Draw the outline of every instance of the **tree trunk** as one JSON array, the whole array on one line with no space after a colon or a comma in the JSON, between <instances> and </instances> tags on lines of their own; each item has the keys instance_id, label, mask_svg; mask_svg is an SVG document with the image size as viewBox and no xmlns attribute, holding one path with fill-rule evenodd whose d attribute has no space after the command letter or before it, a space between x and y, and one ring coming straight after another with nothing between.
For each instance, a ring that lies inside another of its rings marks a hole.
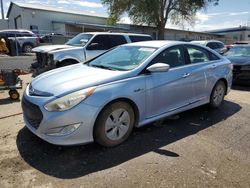
<instances>
[{"instance_id":1,"label":"tree trunk","mask_svg":"<svg viewBox=\"0 0 250 188\"><path fill-rule=\"evenodd\" d=\"M158 39L160 40L164 40L165 28L164 24L163 26L158 26L157 30L158 28Z\"/></svg>"}]
</instances>

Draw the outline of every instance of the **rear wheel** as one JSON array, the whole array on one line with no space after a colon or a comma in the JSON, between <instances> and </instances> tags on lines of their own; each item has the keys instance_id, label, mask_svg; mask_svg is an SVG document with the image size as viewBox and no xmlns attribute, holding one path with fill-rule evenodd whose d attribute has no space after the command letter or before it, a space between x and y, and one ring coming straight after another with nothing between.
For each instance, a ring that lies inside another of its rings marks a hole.
<instances>
[{"instance_id":1,"label":"rear wheel","mask_svg":"<svg viewBox=\"0 0 250 188\"><path fill-rule=\"evenodd\" d=\"M29 44L24 44L23 47L23 52L26 53L30 53L32 51L33 45Z\"/></svg>"},{"instance_id":2,"label":"rear wheel","mask_svg":"<svg viewBox=\"0 0 250 188\"><path fill-rule=\"evenodd\" d=\"M133 128L135 121L135 115L133 109L128 103L124 102L116 102L107 106L100 114L95 125L94 132L94 138L97 143L104 146L109 147L115 146L120 144L126 140L129 136Z\"/></svg>"},{"instance_id":3,"label":"rear wheel","mask_svg":"<svg viewBox=\"0 0 250 188\"><path fill-rule=\"evenodd\" d=\"M226 87L224 82L222 81L218 81L214 87L211 94L210 99L210 103L209 103L211 107L216 108L217 108L223 103L224 97L226 93Z\"/></svg>"}]
</instances>

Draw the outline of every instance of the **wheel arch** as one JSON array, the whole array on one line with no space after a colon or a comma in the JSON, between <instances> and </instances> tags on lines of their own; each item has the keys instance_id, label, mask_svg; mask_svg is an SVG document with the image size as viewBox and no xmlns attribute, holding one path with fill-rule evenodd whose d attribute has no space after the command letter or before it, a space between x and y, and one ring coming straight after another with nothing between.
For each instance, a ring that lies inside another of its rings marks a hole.
<instances>
[{"instance_id":1,"label":"wheel arch","mask_svg":"<svg viewBox=\"0 0 250 188\"><path fill-rule=\"evenodd\" d=\"M135 126L138 125L139 121L139 115L140 117L139 109L137 105L134 101L130 99L125 97L120 97L122 98L118 98L111 100L113 101L110 101L101 108L103 109L101 109L96 117L94 124L94 126L92 132L93 135L97 120L102 112L103 112L104 109L111 104L118 102L125 102L127 103L132 107L135 114Z\"/></svg>"},{"instance_id":2,"label":"wheel arch","mask_svg":"<svg viewBox=\"0 0 250 188\"><path fill-rule=\"evenodd\" d=\"M228 83L226 79L225 78L221 78L218 80L217 81L215 85L220 81L222 81L225 85L226 89L225 87L225 95L227 95L228 89ZM214 87L215 87L215 86L214 85Z\"/></svg>"},{"instance_id":3,"label":"wheel arch","mask_svg":"<svg viewBox=\"0 0 250 188\"><path fill-rule=\"evenodd\" d=\"M64 59L60 61L59 60L56 64L56 67L60 67L60 64L61 66L64 62L65 63L69 61L72 62L72 66L74 64L80 63L75 59L71 58L66 58L68 59Z\"/></svg>"}]
</instances>

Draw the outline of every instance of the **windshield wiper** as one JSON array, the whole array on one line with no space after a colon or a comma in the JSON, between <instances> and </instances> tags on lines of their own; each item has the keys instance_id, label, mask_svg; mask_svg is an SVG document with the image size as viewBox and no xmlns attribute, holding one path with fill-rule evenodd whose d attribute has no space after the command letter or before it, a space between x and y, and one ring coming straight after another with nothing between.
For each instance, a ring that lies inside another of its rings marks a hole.
<instances>
[{"instance_id":1,"label":"windshield wiper","mask_svg":"<svg viewBox=\"0 0 250 188\"><path fill-rule=\"evenodd\" d=\"M113 68L101 65L88 65L90 66L104 69L111 70L115 70L117 69L113 69Z\"/></svg>"}]
</instances>

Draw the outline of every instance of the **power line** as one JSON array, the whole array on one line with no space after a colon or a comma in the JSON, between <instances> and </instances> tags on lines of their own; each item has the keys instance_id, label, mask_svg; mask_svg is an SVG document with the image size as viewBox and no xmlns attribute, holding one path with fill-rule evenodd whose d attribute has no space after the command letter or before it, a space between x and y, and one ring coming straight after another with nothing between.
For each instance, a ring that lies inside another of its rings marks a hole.
<instances>
[{"instance_id":1,"label":"power line","mask_svg":"<svg viewBox=\"0 0 250 188\"><path fill-rule=\"evenodd\" d=\"M4 19L4 11L3 4L3 0L0 0L1 4L1 11L2 19Z\"/></svg>"}]
</instances>

